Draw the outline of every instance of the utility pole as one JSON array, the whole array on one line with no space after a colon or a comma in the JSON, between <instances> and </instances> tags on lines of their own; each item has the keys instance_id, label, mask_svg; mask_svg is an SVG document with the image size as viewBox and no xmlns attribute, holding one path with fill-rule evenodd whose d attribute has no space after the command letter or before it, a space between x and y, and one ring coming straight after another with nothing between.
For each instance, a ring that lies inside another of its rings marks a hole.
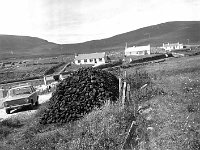
<instances>
[{"instance_id":1,"label":"utility pole","mask_svg":"<svg viewBox=\"0 0 200 150\"><path fill-rule=\"evenodd\" d=\"M127 49L127 43L126 41L125 49Z\"/></svg>"},{"instance_id":2,"label":"utility pole","mask_svg":"<svg viewBox=\"0 0 200 150\"><path fill-rule=\"evenodd\" d=\"M150 44L150 33L146 33L143 35L149 35L148 37L149 41L148 39L149 42L149 46Z\"/></svg>"}]
</instances>

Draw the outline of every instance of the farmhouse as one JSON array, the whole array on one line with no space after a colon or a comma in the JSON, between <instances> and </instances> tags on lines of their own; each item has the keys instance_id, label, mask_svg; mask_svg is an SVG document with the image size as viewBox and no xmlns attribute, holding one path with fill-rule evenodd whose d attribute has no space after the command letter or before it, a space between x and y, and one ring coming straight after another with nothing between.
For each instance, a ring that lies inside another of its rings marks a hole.
<instances>
[{"instance_id":1,"label":"farmhouse","mask_svg":"<svg viewBox=\"0 0 200 150\"><path fill-rule=\"evenodd\" d=\"M182 43L181 45L178 41L178 43L173 43L169 44L171 43L164 44L164 42L162 48L166 50L164 51L170 51L178 49L183 49L184 47Z\"/></svg>"},{"instance_id":2,"label":"farmhouse","mask_svg":"<svg viewBox=\"0 0 200 150\"><path fill-rule=\"evenodd\" d=\"M84 64L92 64L96 65L103 64L106 62L106 56L105 52L101 52L103 53L97 53L83 54L75 55L75 60L74 58L75 64L79 65Z\"/></svg>"},{"instance_id":3,"label":"farmhouse","mask_svg":"<svg viewBox=\"0 0 200 150\"><path fill-rule=\"evenodd\" d=\"M125 56L136 55L145 55L150 54L150 43L149 45L143 46L136 46L138 47L135 46L127 48L125 48Z\"/></svg>"}]
</instances>

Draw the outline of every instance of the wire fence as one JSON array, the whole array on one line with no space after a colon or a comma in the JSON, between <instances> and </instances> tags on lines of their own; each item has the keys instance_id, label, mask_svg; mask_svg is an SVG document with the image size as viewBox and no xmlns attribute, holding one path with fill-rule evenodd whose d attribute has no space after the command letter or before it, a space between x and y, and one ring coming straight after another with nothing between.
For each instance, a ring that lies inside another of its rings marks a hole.
<instances>
[{"instance_id":1,"label":"wire fence","mask_svg":"<svg viewBox=\"0 0 200 150\"><path fill-rule=\"evenodd\" d=\"M148 74L144 73L140 73L136 71L136 73L132 76L127 75L126 71L122 71L124 72L119 72L119 98L122 102L122 107L130 106L133 107L133 119L126 136L122 147L121 149L124 150L138 150L142 147L145 147L145 149L148 149L148 136L146 133L145 127L140 127L144 125L141 122L141 118L139 115L141 101L139 100L144 100L145 96L146 96L151 92L153 88L149 78ZM137 118L140 118L140 121L138 122Z\"/></svg>"}]
</instances>

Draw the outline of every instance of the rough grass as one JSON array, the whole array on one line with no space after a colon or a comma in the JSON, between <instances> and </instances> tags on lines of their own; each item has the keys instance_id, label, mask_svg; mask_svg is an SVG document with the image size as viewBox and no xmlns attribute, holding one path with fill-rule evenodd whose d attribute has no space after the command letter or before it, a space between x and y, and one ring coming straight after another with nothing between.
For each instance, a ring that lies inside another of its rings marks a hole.
<instances>
[{"instance_id":1,"label":"rough grass","mask_svg":"<svg viewBox=\"0 0 200 150\"><path fill-rule=\"evenodd\" d=\"M19 128L23 126L19 120L15 119L7 119L9 120L4 120L0 122L0 140L4 140L5 138L15 130L13 129Z\"/></svg>"},{"instance_id":2,"label":"rough grass","mask_svg":"<svg viewBox=\"0 0 200 150\"><path fill-rule=\"evenodd\" d=\"M139 145L139 149L144 150L200 150L200 104L199 100L200 96L200 79L199 75L200 71L197 69L192 72L188 72L187 69L192 67L194 68L199 66L196 63L200 62L200 58L198 57L189 58L184 58L170 60L163 63L151 65L136 69L143 70L136 73L135 69L131 68L127 70L127 74L134 74L128 80L132 87L137 87L132 94L130 103L126 103L124 108L120 102L110 105L106 102L105 106L100 109L96 109L77 122L65 124L56 124L45 126L39 124L38 122L40 115L46 108L47 103L43 104L34 116L28 120L20 120L17 124L23 125L21 127L15 126L16 123L4 123L0 125L1 133L3 137L0 141L0 149L4 150L11 149L17 150L26 149L31 149L66 150L64 149L75 150L83 149L92 150L121 149L123 143L131 123L135 117L133 111L132 100L137 100L140 106L149 105L152 109L148 114L139 115L136 119L138 126L138 134L141 138L141 142L145 143L143 147ZM147 83L149 85L142 90L138 87ZM179 72L176 71L178 67Z\"/></svg>"},{"instance_id":3,"label":"rough grass","mask_svg":"<svg viewBox=\"0 0 200 150\"><path fill-rule=\"evenodd\" d=\"M91 150L93 149L97 150L114 149L121 149L123 144L129 128L132 122L135 118L134 113L134 107L127 102L123 108L120 100L116 103L111 103L113 104L106 103L102 108L98 109L97 108L80 120L72 123L64 124L55 124L46 126L39 124L39 119L41 115L47 107L49 103L44 103L39 109L35 115L27 120L20 120L19 124L24 126L20 128L16 127L14 132L10 132L6 133L5 138L1 140L5 147L18 150L25 149L35 150L42 149L46 149L50 150L56 149L63 150L68 149L72 150L83 149ZM145 81L149 83L150 77L145 73L140 73L140 76L143 76L143 79L147 79ZM135 75L128 77L130 82L132 77L131 85L135 83ZM138 117L138 121L140 125L140 130L142 131L143 126L140 119ZM138 94L143 95L138 89ZM141 96L140 96L140 99L145 99ZM139 77L139 73L135 74Z\"/></svg>"},{"instance_id":4,"label":"rough grass","mask_svg":"<svg viewBox=\"0 0 200 150\"><path fill-rule=\"evenodd\" d=\"M20 122L19 124L23 123L23 127L19 129L16 124L3 122L4 126L0 126L3 133L0 134L5 138L0 140L3 143L7 143L3 145L8 148L17 150L24 149L28 149L32 150L45 149L51 150L56 149L62 150L69 149L73 150L78 149L103 149L119 149L124 141L125 136L132 119L133 115L131 108L122 109L120 102L112 105L106 104L101 109L97 109L92 112L79 121L62 125L57 124L46 126L40 125L38 121L38 114L34 117L28 120ZM44 108L41 108L40 113L42 112ZM17 131L13 132L14 128ZM3 147L1 149L3 150Z\"/></svg>"},{"instance_id":5,"label":"rough grass","mask_svg":"<svg viewBox=\"0 0 200 150\"><path fill-rule=\"evenodd\" d=\"M200 100L199 102L200 95L200 86L199 67L200 57L199 56L195 57L190 57L170 60L163 63L146 66L142 68L138 68L146 71L151 74L152 82L165 92L165 94L155 97L148 101L153 110L147 116L153 120L151 127L153 127L152 131L148 133L149 139L150 139L149 143L150 149L157 150L166 150L164 149L173 150L200 150ZM127 72L131 73L131 70L127 70Z\"/></svg>"}]
</instances>

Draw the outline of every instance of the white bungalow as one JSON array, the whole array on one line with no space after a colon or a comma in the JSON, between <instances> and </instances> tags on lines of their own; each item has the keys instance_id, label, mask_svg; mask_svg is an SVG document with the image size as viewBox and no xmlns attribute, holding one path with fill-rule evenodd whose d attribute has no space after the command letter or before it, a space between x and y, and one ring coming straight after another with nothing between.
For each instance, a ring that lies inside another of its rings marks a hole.
<instances>
[{"instance_id":1,"label":"white bungalow","mask_svg":"<svg viewBox=\"0 0 200 150\"><path fill-rule=\"evenodd\" d=\"M163 42L163 46L161 48L165 49L165 51L170 51L178 49L183 49L184 47L182 43L181 45L178 41L178 43L173 43L169 44L171 43L164 44Z\"/></svg>"},{"instance_id":2,"label":"white bungalow","mask_svg":"<svg viewBox=\"0 0 200 150\"><path fill-rule=\"evenodd\" d=\"M125 56L136 55L145 55L150 54L150 43L149 45L143 46L136 46L138 47L135 46L127 48L125 48Z\"/></svg>"},{"instance_id":3,"label":"white bungalow","mask_svg":"<svg viewBox=\"0 0 200 150\"><path fill-rule=\"evenodd\" d=\"M103 53L97 53L83 54L75 55L75 60L74 58L75 64L79 65L84 64L90 64L97 65L104 64L106 61L106 56L105 52L101 52Z\"/></svg>"}]
</instances>

